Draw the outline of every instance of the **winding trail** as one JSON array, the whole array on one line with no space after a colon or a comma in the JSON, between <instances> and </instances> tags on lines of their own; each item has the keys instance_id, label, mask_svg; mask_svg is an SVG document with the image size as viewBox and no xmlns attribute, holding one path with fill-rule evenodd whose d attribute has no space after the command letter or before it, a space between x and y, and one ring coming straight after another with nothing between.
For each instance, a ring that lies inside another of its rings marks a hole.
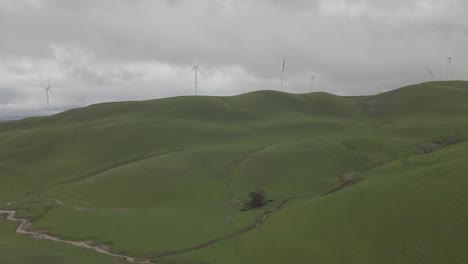
<instances>
[{"instance_id":1,"label":"winding trail","mask_svg":"<svg viewBox=\"0 0 468 264\"><path fill-rule=\"evenodd\" d=\"M252 156L264 150L273 146L274 144L270 145L266 145L258 148L256 148L248 152L239 159L234 161L229 171L224 177L225 179L230 178L230 177L235 169Z\"/></svg>"},{"instance_id":2,"label":"winding trail","mask_svg":"<svg viewBox=\"0 0 468 264\"><path fill-rule=\"evenodd\" d=\"M114 257L120 258L125 260L131 263L140 264L155 264L149 259L141 259L125 255L116 254L111 252L105 247L92 245L91 242L85 241L80 242L76 241L65 240L43 233L36 231L30 231L31 223L28 219L22 219L16 217L16 211L10 210L0 210L0 214L7 214L6 220L15 222L19 223L19 224L16 230L16 233L28 236L35 239L40 239L54 241L92 250L99 253Z\"/></svg>"}]
</instances>

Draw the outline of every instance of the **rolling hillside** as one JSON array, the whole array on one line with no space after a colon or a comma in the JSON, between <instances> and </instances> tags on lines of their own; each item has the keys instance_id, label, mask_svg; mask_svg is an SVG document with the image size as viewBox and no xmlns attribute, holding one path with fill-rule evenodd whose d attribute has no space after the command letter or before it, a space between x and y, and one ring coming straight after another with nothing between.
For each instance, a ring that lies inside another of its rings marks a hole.
<instances>
[{"instance_id":1,"label":"rolling hillside","mask_svg":"<svg viewBox=\"0 0 468 264\"><path fill-rule=\"evenodd\" d=\"M74 241L90 241L112 252L148 260L154 263L214 263L219 264L252 263L468 263L468 181L467 172L468 136L468 82L456 81L419 84L368 97L341 97L325 93L296 95L271 91L260 91L232 97L181 97L139 102L106 103L69 111L53 116L0 123L0 209L17 210L19 217L31 219L33 230L45 230L53 236ZM47 263L126 263L125 261L84 249L46 240L37 240L15 233L15 223L0 220L0 263L26 264ZM245 211L241 210L249 192L262 189L272 201L265 208Z\"/></svg>"}]
</instances>

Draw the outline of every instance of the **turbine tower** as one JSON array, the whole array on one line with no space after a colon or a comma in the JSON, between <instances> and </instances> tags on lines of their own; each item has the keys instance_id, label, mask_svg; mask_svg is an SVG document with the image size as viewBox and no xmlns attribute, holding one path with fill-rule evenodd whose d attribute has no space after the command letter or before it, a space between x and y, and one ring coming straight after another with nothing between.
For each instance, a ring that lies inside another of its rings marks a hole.
<instances>
[{"instance_id":1,"label":"turbine tower","mask_svg":"<svg viewBox=\"0 0 468 264\"><path fill-rule=\"evenodd\" d=\"M195 95L198 95L198 73L199 71L206 80L206 77L199 67L198 65L195 65L191 71L195 71Z\"/></svg>"},{"instance_id":2,"label":"turbine tower","mask_svg":"<svg viewBox=\"0 0 468 264\"><path fill-rule=\"evenodd\" d=\"M447 80L451 80L452 74L452 66L453 56L451 51L450 50L450 54L447 58Z\"/></svg>"},{"instance_id":3,"label":"turbine tower","mask_svg":"<svg viewBox=\"0 0 468 264\"><path fill-rule=\"evenodd\" d=\"M283 80L285 68L285 58L284 58L281 70L281 90L283 90Z\"/></svg>"},{"instance_id":4,"label":"turbine tower","mask_svg":"<svg viewBox=\"0 0 468 264\"><path fill-rule=\"evenodd\" d=\"M310 76L311 82L311 91L313 91L314 85L315 76Z\"/></svg>"},{"instance_id":5,"label":"turbine tower","mask_svg":"<svg viewBox=\"0 0 468 264\"><path fill-rule=\"evenodd\" d=\"M50 111L50 104L49 93L53 95L54 96L55 96L51 89L51 73L49 73L49 76L48 85L49 86L45 87L46 98L47 102L47 110Z\"/></svg>"}]
</instances>

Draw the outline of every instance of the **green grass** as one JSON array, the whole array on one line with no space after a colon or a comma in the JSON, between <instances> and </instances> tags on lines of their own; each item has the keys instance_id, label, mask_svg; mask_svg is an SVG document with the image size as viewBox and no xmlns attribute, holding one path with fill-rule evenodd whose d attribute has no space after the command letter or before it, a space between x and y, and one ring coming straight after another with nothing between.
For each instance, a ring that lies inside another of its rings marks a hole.
<instances>
[{"instance_id":1,"label":"green grass","mask_svg":"<svg viewBox=\"0 0 468 264\"><path fill-rule=\"evenodd\" d=\"M181 263L197 263L196 261L211 261L215 263L301 263L309 262L326 263L464 263L467 257L468 221L468 194L466 190L468 178L463 176L468 168L466 161L468 153L468 143L458 146L450 147L439 152L393 162L378 168L367 171L364 175L367 179L354 187L324 197L303 199L293 201L262 227L240 238L224 242L210 248L174 257Z\"/></svg>"},{"instance_id":2,"label":"green grass","mask_svg":"<svg viewBox=\"0 0 468 264\"><path fill-rule=\"evenodd\" d=\"M467 143L456 144L423 156L418 146L438 137L468 136L468 82L433 82L406 87L375 96L361 97L340 97L324 93L296 95L270 91L262 91L231 97L182 97L140 102L107 103L69 111L55 116L0 123L0 208L18 209L20 216L33 219L33 229L44 229L59 237L76 240L91 240L110 245L113 251L140 257L154 257L163 252L191 247L227 235L252 223L265 209L242 212L240 202L245 202L249 191L264 190L273 202L269 208L288 198L293 198L280 210L271 215L263 225L247 233L192 252L166 257L165 262L178 263L461 263L467 262L468 228L466 165ZM13 233L14 224L0 221L1 236L0 263L114 263L112 258L53 242L33 240ZM355 172L366 179L354 186L325 196L320 196L340 184L339 177L349 172Z\"/></svg>"}]
</instances>

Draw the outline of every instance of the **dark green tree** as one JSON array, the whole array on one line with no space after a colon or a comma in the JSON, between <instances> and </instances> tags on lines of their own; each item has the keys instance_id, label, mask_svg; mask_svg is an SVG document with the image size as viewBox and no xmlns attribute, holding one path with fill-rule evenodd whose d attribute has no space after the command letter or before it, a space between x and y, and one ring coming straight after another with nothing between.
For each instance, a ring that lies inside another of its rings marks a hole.
<instances>
[{"instance_id":1,"label":"dark green tree","mask_svg":"<svg viewBox=\"0 0 468 264\"><path fill-rule=\"evenodd\" d=\"M262 207L268 202L266 198L266 195L264 191L253 191L248 194L249 198L250 198L249 205L250 208L258 208Z\"/></svg>"}]
</instances>

